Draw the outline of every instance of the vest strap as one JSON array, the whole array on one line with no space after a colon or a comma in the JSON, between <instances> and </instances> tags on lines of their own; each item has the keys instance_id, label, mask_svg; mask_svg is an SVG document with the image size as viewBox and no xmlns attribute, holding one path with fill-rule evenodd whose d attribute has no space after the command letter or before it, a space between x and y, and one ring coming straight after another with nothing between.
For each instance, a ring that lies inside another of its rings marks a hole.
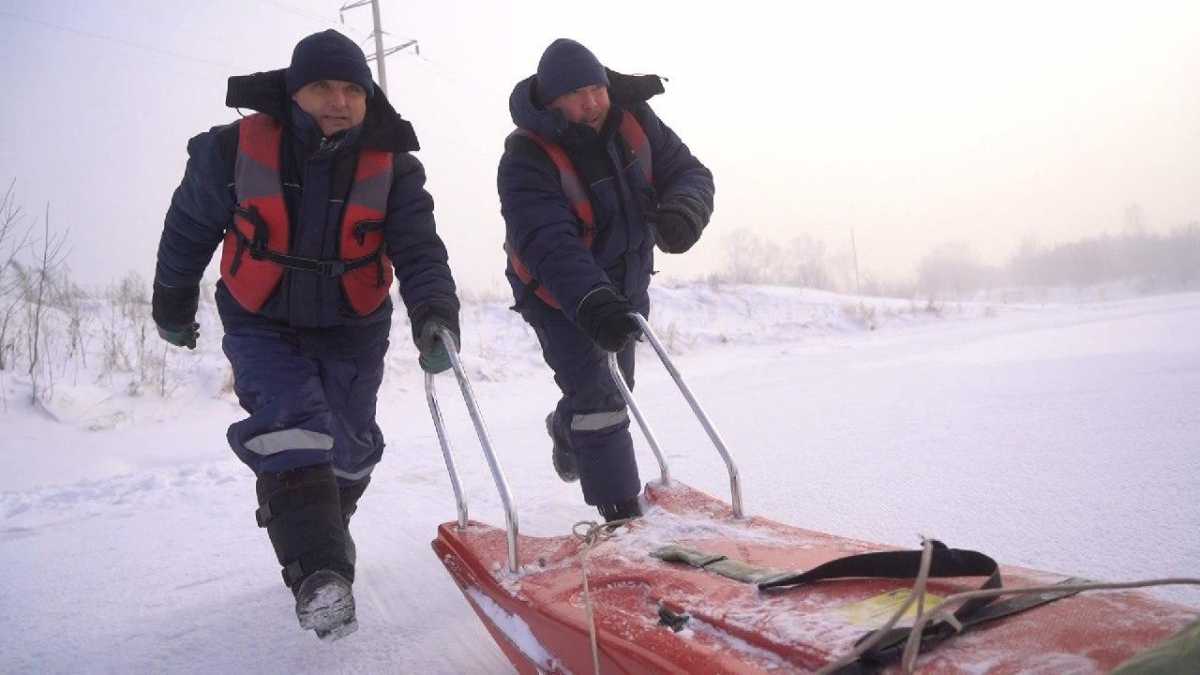
<instances>
[{"instance_id":1,"label":"vest strap","mask_svg":"<svg viewBox=\"0 0 1200 675\"><path fill-rule=\"evenodd\" d=\"M248 251L253 260L268 260L288 269L313 273L326 278L335 278L380 260L386 247L382 244L370 254L349 260L337 259L319 259L288 255L271 251L267 246L267 237L268 227L255 206L244 208L238 206L235 212L254 226L254 238L247 237L238 227L230 227L238 242L234 260L229 273L236 275L243 253ZM359 222L354 229L355 235L360 241L364 239L367 231L381 229L383 220L373 220Z\"/></svg>"},{"instance_id":2,"label":"vest strap","mask_svg":"<svg viewBox=\"0 0 1200 675\"><path fill-rule=\"evenodd\" d=\"M580 237L585 248L590 250L596 238L596 224L593 209L587 189L563 147L527 129L517 128L513 133L530 139L547 155L558 171L562 191L570 209L580 223ZM653 185L652 155L648 137L634 114L628 111L622 111L618 135L631 155L639 161L643 174L649 183ZM561 309L561 305L545 286L538 281L517 255L514 247L510 247L506 241L505 248L515 275L524 285L527 294L531 293L551 308Z\"/></svg>"},{"instance_id":3,"label":"vest strap","mask_svg":"<svg viewBox=\"0 0 1200 675\"><path fill-rule=\"evenodd\" d=\"M242 307L257 314L278 288L287 269L338 281L351 308L359 317L371 314L386 301L394 274L384 233L394 168L394 153L362 148L354 159L353 179L345 196L335 251L327 247L302 252L331 258L304 257L291 247L291 227L282 174L283 125L265 114L257 113L243 119L238 128L238 143L234 169L234 184L238 205L225 233L220 275L230 292ZM337 162L335 174L352 165L350 158ZM335 181L339 191L343 181Z\"/></svg>"}]
</instances>

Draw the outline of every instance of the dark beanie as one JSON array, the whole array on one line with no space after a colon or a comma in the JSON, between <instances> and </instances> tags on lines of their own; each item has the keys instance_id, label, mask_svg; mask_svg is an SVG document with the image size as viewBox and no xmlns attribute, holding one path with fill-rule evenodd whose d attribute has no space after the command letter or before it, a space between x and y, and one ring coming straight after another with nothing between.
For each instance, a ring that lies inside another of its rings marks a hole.
<instances>
[{"instance_id":1,"label":"dark beanie","mask_svg":"<svg viewBox=\"0 0 1200 675\"><path fill-rule=\"evenodd\" d=\"M370 97L374 88L372 76L363 51L353 40L332 29L306 36L296 45L285 77L287 92L289 96L307 84L320 80L336 80L355 83L361 86Z\"/></svg>"},{"instance_id":2,"label":"dark beanie","mask_svg":"<svg viewBox=\"0 0 1200 675\"><path fill-rule=\"evenodd\" d=\"M544 106L560 96L586 86L599 85L609 86L609 82L604 68L593 53L581 44L573 40L561 38L551 43L543 53L539 62L537 72L538 98Z\"/></svg>"}]
</instances>

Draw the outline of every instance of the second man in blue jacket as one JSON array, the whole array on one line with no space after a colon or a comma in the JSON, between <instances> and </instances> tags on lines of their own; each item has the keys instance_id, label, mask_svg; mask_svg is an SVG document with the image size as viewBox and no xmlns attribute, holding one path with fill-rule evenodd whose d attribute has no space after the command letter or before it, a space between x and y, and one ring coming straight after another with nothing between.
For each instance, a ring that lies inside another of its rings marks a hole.
<instances>
[{"instance_id":1,"label":"second man in blue jacket","mask_svg":"<svg viewBox=\"0 0 1200 675\"><path fill-rule=\"evenodd\" d=\"M558 39L544 51L536 74L518 83L510 97L510 110L517 129L508 137L498 171L498 188L506 224L507 276L513 289L516 309L533 328L563 396L545 422L553 443L553 464L564 481L580 480L585 500L609 520L640 516L639 495L641 488L624 401L607 368L607 353L615 353L628 385L633 387L634 345L640 328L630 312L648 316L654 245L666 253L683 253L695 244L710 219L714 190L712 174L645 102L664 90L657 76L628 76L606 69L586 47L572 40Z\"/></svg>"}]
</instances>

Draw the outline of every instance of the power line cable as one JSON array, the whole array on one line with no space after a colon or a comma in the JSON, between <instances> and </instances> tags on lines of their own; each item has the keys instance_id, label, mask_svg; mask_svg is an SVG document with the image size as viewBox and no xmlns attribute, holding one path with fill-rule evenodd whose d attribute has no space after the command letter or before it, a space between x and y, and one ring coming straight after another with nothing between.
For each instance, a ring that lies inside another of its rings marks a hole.
<instances>
[{"instance_id":1,"label":"power line cable","mask_svg":"<svg viewBox=\"0 0 1200 675\"><path fill-rule=\"evenodd\" d=\"M192 56L179 52L160 48L119 37L80 29L71 26L26 16L0 8L0 16L5 16L46 28L98 40L110 42L127 47L177 59L198 63L227 70L245 70L247 68L230 63ZM473 84L478 87L496 90L493 86L484 85L476 78L455 73L422 55L416 55L416 59L424 63L436 77L454 85ZM298 16L326 23L326 18L300 11L273 0L261 0L261 1ZM470 154L484 154L480 148L470 148L450 135L449 143ZM452 110L452 115L462 123L466 123L458 113ZM328 23L334 23L331 19Z\"/></svg>"},{"instance_id":2,"label":"power line cable","mask_svg":"<svg viewBox=\"0 0 1200 675\"><path fill-rule=\"evenodd\" d=\"M259 0L262 2L273 6L281 10L291 14L325 24L337 23L332 15L325 16L314 14L310 12L296 8L288 4L275 0Z\"/></svg>"},{"instance_id":3,"label":"power line cable","mask_svg":"<svg viewBox=\"0 0 1200 675\"><path fill-rule=\"evenodd\" d=\"M482 90L489 90L507 100L509 92L502 87L482 80L477 76L466 74L453 68L449 68L422 55L418 54L416 58L426 64L433 73L445 81L457 85L471 85Z\"/></svg>"},{"instance_id":4,"label":"power line cable","mask_svg":"<svg viewBox=\"0 0 1200 675\"><path fill-rule=\"evenodd\" d=\"M278 0L259 0L259 1L296 16L308 19L325 26L337 26L345 31L361 36L360 44L373 37L372 33L345 23L343 16L330 14L322 15L303 10Z\"/></svg>"},{"instance_id":5,"label":"power line cable","mask_svg":"<svg viewBox=\"0 0 1200 675\"><path fill-rule=\"evenodd\" d=\"M5 16L36 25L99 40L111 42L125 46L182 60L190 61L224 69L237 69L240 67L230 63L197 57L170 50L164 49L118 37L80 29L65 25L26 16L5 10L0 10L0 16Z\"/></svg>"},{"instance_id":6,"label":"power line cable","mask_svg":"<svg viewBox=\"0 0 1200 675\"><path fill-rule=\"evenodd\" d=\"M162 48L115 36L77 28L59 23L27 16L6 10L0 9L0 16L5 16L49 29L122 45L128 47L178 59L199 63L224 69L243 70L248 68L231 63L199 57L172 50ZM274 0L259 0L285 12L326 25L338 25L350 32L371 37L370 33L341 23L337 16L330 15L324 17L303 11Z\"/></svg>"}]
</instances>

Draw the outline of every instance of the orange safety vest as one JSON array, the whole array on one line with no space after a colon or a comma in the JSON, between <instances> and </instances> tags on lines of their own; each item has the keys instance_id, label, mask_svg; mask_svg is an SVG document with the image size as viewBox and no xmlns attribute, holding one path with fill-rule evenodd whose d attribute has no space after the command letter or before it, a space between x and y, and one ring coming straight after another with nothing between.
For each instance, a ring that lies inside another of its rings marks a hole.
<instances>
[{"instance_id":1,"label":"orange safety vest","mask_svg":"<svg viewBox=\"0 0 1200 675\"><path fill-rule=\"evenodd\" d=\"M590 250L595 238L596 230L594 212L585 187L571 161L562 147L529 130L519 128L513 132L531 139L546 153L559 171L562 189L571 210L582 224L580 235L585 247ZM651 150L649 141L641 125L632 113L624 110L618 133L626 144L632 156L640 160L642 170L647 180L653 184ZM546 287L533 278L532 274L517 256L513 246L506 244L505 248L509 254L511 265L518 278L544 302L551 307L561 309L561 304L554 298Z\"/></svg>"},{"instance_id":2,"label":"orange safety vest","mask_svg":"<svg viewBox=\"0 0 1200 675\"><path fill-rule=\"evenodd\" d=\"M391 152L366 149L360 150L353 183L345 204L340 230L339 259L323 260L290 255L290 224L284 200L280 168L283 126L269 115L257 113L240 120L238 150L235 168L235 190L238 201L233 220L227 231L222 249L221 278L230 292L243 308L257 313L277 288L286 268L330 277L339 276L346 296L355 312L363 317L376 310L387 297L394 276L392 263L386 255L383 229L388 197L392 182L393 156Z\"/></svg>"}]
</instances>

